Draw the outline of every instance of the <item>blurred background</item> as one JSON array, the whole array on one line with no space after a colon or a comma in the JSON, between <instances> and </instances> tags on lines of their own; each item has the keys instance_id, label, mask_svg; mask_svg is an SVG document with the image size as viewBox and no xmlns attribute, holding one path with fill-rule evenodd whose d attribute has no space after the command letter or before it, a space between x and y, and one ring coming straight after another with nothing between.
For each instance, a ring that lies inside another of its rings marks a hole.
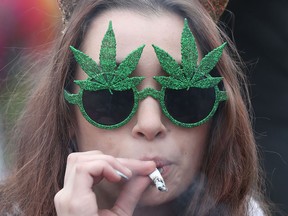
<instances>
[{"instance_id":1,"label":"blurred background","mask_svg":"<svg viewBox=\"0 0 288 216\"><path fill-rule=\"evenodd\" d=\"M266 176L267 194L270 198L282 211L288 215L288 0L230 0L228 10L233 13L235 18L233 24L231 37L234 37L237 47L242 57L248 65L248 75L250 82L251 96L251 100L254 110L254 130L262 158L261 162L263 165ZM223 22L227 21L228 12L222 18ZM275 215L280 215L280 213L275 213Z\"/></svg>"},{"instance_id":2,"label":"blurred background","mask_svg":"<svg viewBox=\"0 0 288 216\"><path fill-rule=\"evenodd\" d=\"M54 36L56 27L61 21L60 15L56 0L0 0L0 179L5 177L6 171L2 160L9 161L6 154L1 154L9 136L9 133L23 105L24 98L27 93L27 86L21 81L25 73L37 73L32 65L36 63L44 54L51 44Z\"/></svg>"},{"instance_id":3,"label":"blurred background","mask_svg":"<svg viewBox=\"0 0 288 216\"><path fill-rule=\"evenodd\" d=\"M266 175L267 195L284 214L288 214L288 0L230 0L227 10L220 20L228 25L227 31L236 43L242 57L248 65L247 75L250 81L250 87L254 112L254 129L261 156L261 161ZM21 78L24 70L34 72L31 68L26 68L27 63L22 56L29 56L29 61L37 61L45 51L50 46L54 36L56 27L61 23L61 17L55 0L0 0L0 179L4 177L6 172L1 159L7 157L3 152L7 137L9 131L21 109L26 92L25 85L21 85ZM274 215L281 215L275 211Z\"/></svg>"}]
</instances>

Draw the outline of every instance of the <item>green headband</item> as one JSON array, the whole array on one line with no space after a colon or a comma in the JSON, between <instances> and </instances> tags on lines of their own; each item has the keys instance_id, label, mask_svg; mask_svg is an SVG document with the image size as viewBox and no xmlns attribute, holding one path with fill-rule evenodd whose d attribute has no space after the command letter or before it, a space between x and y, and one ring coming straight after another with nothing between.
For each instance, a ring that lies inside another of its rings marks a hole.
<instances>
[{"instance_id":1,"label":"green headband","mask_svg":"<svg viewBox=\"0 0 288 216\"><path fill-rule=\"evenodd\" d=\"M136 68L145 45L139 47L133 51L121 62L119 66L116 65L116 41L111 21L103 39L100 51L99 65L87 55L71 46L71 49L77 62L83 70L89 77L85 80L77 80L73 81L81 88L77 94L72 94L64 90L64 94L65 98L68 102L79 106L81 112L87 121L93 125L105 129L111 129L120 127L127 123L133 116L137 110L139 101L149 96L151 96L159 101L164 114L176 125L186 127L193 127L201 125L210 119L217 110L219 102L227 100L227 95L225 91L220 91L217 85L222 79L222 77L213 77L209 74L216 65L222 55L225 43L211 51L198 63L198 52L195 39L188 25L188 22L185 18L181 41L181 51L182 59L180 64L170 55L159 47L152 45L162 68L171 76L155 76L154 79L162 85L161 92L151 88L147 88L139 92L136 88L145 77L128 77ZM173 118L168 112L164 103L164 94L166 88L178 90L193 88L199 88L203 89L210 88L215 88L216 97L213 108L207 117L196 123L186 123L180 122ZM132 110L128 117L119 123L112 125L106 125L100 124L91 119L85 110L83 105L82 98L84 90L89 91L109 90L112 95L114 91L125 91L131 89L134 91L134 105Z\"/></svg>"}]
</instances>

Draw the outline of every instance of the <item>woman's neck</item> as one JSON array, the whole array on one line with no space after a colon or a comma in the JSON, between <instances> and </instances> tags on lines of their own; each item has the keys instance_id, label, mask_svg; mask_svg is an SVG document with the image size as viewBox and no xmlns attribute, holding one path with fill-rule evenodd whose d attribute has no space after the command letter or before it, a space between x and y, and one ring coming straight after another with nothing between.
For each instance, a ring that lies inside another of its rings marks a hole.
<instances>
[{"instance_id":1,"label":"woman's neck","mask_svg":"<svg viewBox=\"0 0 288 216\"><path fill-rule=\"evenodd\" d=\"M146 215L153 216L174 216L178 214L176 213L175 212L175 206L172 201L161 205L151 206L136 206L135 210L134 211L133 216L148 216ZM94 191L97 196L98 207L101 209L108 209L112 208L117 198L117 196L112 196L111 190L112 191L117 191L118 188L113 185L111 185L110 189L111 189L110 193L106 191L102 191L99 187L94 187Z\"/></svg>"},{"instance_id":2,"label":"woman's neck","mask_svg":"<svg viewBox=\"0 0 288 216\"><path fill-rule=\"evenodd\" d=\"M171 203L166 203L162 205L154 206L149 206L137 207L134 212L133 215L134 216L148 216L146 215L153 216L173 216L178 215L175 213L175 209L173 207L172 201Z\"/></svg>"}]
</instances>

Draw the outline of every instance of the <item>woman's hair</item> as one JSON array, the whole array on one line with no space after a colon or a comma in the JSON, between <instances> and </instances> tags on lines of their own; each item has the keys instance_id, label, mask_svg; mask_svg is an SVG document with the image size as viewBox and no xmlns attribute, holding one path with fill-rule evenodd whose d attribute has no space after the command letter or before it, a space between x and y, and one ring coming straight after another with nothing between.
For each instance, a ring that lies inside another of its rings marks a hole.
<instances>
[{"instance_id":1,"label":"woman's hair","mask_svg":"<svg viewBox=\"0 0 288 216\"><path fill-rule=\"evenodd\" d=\"M134 10L144 15L148 13L160 14L165 11L176 13L188 19L189 24L203 55L227 41L230 49L226 49L214 73L224 77L223 86L228 95L228 100L221 105L213 119L208 146L206 150L200 172L191 186L193 194L183 201L186 205L184 215L246 215L252 196L266 212L266 207L262 202L257 152L248 112L243 98L247 95L246 81L238 65L239 59L238 55L229 39L225 36L198 1L182 0L82 0L76 8L65 30L55 48L51 61L41 73L41 79L33 91L15 130L15 137L14 142L17 148L15 169L5 183L0 186L0 214L6 212L12 212L18 209L26 215L56 215L53 200L55 195L63 186L66 163L66 159L69 153L69 143L76 129L72 111L66 103L63 96L63 88L69 88L75 73L76 63L69 49L70 44L79 49L92 20L103 11L111 9L123 9Z\"/></svg>"}]
</instances>

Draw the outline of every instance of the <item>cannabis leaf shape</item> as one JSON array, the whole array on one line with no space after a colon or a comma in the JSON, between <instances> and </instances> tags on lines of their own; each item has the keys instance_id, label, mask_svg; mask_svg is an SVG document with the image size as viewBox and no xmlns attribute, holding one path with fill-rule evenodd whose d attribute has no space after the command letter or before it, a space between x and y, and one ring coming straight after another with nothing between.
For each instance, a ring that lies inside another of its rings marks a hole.
<instances>
[{"instance_id":1,"label":"cannabis leaf shape","mask_svg":"<svg viewBox=\"0 0 288 216\"><path fill-rule=\"evenodd\" d=\"M90 57L72 46L70 46L71 49L77 62L83 70L89 77L85 80L75 80L74 82L78 85L83 89L91 91L95 91L99 90L108 89L112 94L111 90L115 90L120 91L127 90L136 87L145 77L128 77L135 69L138 63L142 53L145 45L139 47L133 51L122 61L118 67L116 63L116 41L111 20L109 26L105 34L101 45L99 61L99 65Z\"/></svg>"},{"instance_id":2,"label":"cannabis leaf shape","mask_svg":"<svg viewBox=\"0 0 288 216\"><path fill-rule=\"evenodd\" d=\"M157 46L152 45L154 49L158 59L162 67L170 76L155 76L154 79L158 82L164 87L177 90L182 89L193 87L200 88L206 88L215 87L222 79L222 77L213 77L209 75L211 71L216 65L222 55L226 43L224 43L210 52L203 58L199 64L197 64L198 58L198 52L196 44L195 39L188 25L187 18L184 21L184 26L181 39L181 53L182 57L181 64L178 64L176 60L172 56L162 49Z\"/></svg>"}]
</instances>

